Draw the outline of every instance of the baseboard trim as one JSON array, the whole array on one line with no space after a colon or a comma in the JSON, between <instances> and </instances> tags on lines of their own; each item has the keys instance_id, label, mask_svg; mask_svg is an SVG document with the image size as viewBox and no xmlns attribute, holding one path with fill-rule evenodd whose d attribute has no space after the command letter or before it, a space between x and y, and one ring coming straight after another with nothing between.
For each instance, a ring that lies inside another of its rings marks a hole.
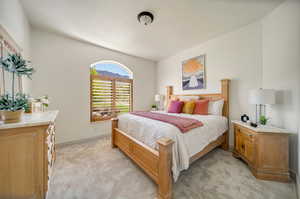
<instances>
[{"instance_id":1,"label":"baseboard trim","mask_svg":"<svg viewBox=\"0 0 300 199\"><path fill-rule=\"evenodd\" d=\"M291 170L290 171L290 176L292 180L296 182L297 178L297 176L296 172L295 172Z\"/></svg>"},{"instance_id":2,"label":"baseboard trim","mask_svg":"<svg viewBox=\"0 0 300 199\"><path fill-rule=\"evenodd\" d=\"M299 177L295 171L291 170L290 171L290 176L292 181L294 182L296 191L297 198L299 199L300 194L299 193L300 189L299 191Z\"/></svg>"},{"instance_id":3,"label":"baseboard trim","mask_svg":"<svg viewBox=\"0 0 300 199\"><path fill-rule=\"evenodd\" d=\"M68 146L75 144L80 144L96 140L98 139L109 138L110 135L106 134L108 135L103 135L91 137L78 140L69 141L67 142L59 143L55 145L57 147L55 148L60 148Z\"/></svg>"}]
</instances>

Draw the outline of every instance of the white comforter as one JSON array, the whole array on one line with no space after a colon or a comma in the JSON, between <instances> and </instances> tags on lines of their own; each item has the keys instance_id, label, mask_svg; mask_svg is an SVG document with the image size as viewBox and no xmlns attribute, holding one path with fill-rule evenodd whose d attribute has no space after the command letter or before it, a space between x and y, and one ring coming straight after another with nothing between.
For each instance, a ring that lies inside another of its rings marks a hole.
<instances>
[{"instance_id":1,"label":"white comforter","mask_svg":"<svg viewBox=\"0 0 300 199\"><path fill-rule=\"evenodd\" d=\"M188 169L189 165L189 158L202 150L206 146L211 142L217 139L221 135L228 129L227 118L222 116L210 115L202 115L180 114L175 114L163 112L158 112L161 113L196 119L200 121L205 125L191 130L185 133L181 133L178 128L170 124L163 122L143 117L130 114L124 114L119 116L118 128L124 132L132 136L138 140L155 149L158 149L158 145L156 141L162 137L166 137L170 138L175 142L173 146L172 169L173 177L176 182L179 175L182 170Z\"/></svg>"}]
</instances>

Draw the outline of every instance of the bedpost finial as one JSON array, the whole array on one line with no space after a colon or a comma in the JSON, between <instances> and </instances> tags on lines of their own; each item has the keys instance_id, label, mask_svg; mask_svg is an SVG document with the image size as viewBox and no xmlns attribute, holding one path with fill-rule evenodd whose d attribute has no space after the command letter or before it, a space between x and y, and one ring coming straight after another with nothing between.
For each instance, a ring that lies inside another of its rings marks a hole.
<instances>
[{"instance_id":1,"label":"bedpost finial","mask_svg":"<svg viewBox=\"0 0 300 199\"><path fill-rule=\"evenodd\" d=\"M232 80L228 79L221 79L221 82L224 83L228 83Z\"/></svg>"},{"instance_id":2,"label":"bedpost finial","mask_svg":"<svg viewBox=\"0 0 300 199\"><path fill-rule=\"evenodd\" d=\"M167 86L167 96L169 96L173 94L173 86Z\"/></svg>"}]
</instances>

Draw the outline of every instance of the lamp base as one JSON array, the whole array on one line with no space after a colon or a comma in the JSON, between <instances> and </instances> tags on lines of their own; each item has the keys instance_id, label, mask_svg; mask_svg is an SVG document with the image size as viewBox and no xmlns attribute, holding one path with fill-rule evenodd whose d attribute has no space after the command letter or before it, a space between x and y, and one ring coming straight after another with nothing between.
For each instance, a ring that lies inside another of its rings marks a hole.
<instances>
[{"instance_id":1,"label":"lamp base","mask_svg":"<svg viewBox=\"0 0 300 199\"><path fill-rule=\"evenodd\" d=\"M259 125L260 121L261 116L265 116L266 108L266 106L261 104L256 104L256 108L255 121L257 125L258 123Z\"/></svg>"}]
</instances>

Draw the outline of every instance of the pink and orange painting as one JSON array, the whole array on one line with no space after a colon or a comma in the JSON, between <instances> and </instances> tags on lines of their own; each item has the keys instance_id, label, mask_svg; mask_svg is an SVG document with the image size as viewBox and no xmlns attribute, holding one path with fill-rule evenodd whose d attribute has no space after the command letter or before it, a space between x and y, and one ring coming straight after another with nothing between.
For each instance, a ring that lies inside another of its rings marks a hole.
<instances>
[{"instance_id":1,"label":"pink and orange painting","mask_svg":"<svg viewBox=\"0 0 300 199\"><path fill-rule=\"evenodd\" d=\"M205 55L200 55L200 56L192 58L182 62L182 89L184 90L201 89L205 88L206 83L205 80Z\"/></svg>"}]
</instances>

